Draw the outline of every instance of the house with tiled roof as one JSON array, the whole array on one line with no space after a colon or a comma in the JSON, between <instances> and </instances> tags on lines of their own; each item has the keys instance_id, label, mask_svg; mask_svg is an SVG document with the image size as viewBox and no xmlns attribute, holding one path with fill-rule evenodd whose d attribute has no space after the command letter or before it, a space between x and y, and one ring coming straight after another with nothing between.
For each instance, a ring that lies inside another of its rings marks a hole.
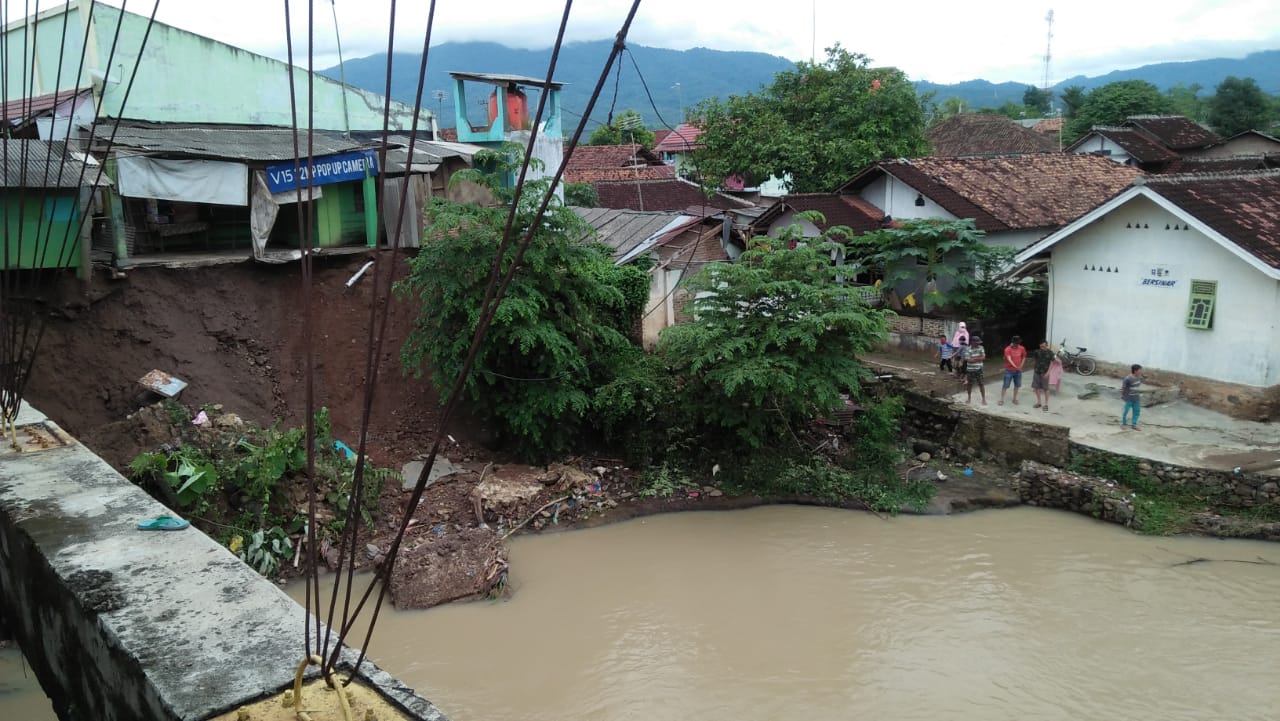
<instances>
[{"instance_id":1,"label":"house with tiled roof","mask_svg":"<svg viewBox=\"0 0 1280 721\"><path fill-rule=\"evenodd\" d=\"M593 228L593 238L612 248L615 264L622 265L647 257L651 262L649 299L639 325L640 340L648 349L656 345L661 330L691 318L683 311L691 295L681 285L684 280L700 272L707 264L732 261L742 252L744 244L733 228L731 214L722 213L641 211L600 208L573 208L575 212Z\"/></svg>"},{"instance_id":2,"label":"house with tiled roof","mask_svg":"<svg viewBox=\"0 0 1280 721\"><path fill-rule=\"evenodd\" d=\"M934 155L948 157L979 156L1056 152L1060 149L1056 140L1028 128L1002 115L986 113L965 113L952 116L935 124L928 129L926 134Z\"/></svg>"},{"instance_id":3,"label":"house with tiled roof","mask_svg":"<svg viewBox=\"0 0 1280 721\"><path fill-rule=\"evenodd\" d=\"M709 197L698 184L679 178L646 180L608 181L593 182L593 186L599 196L600 206L606 208L657 211L682 211L692 208L702 208L710 210L726 210L755 207L753 203L719 192L712 192Z\"/></svg>"},{"instance_id":4,"label":"house with tiled roof","mask_svg":"<svg viewBox=\"0 0 1280 721\"><path fill-rule=\"evenodd\" d=\"M1248 130L1228 138L1220 143L1206 148L1197 153L1195 157L1200 158L1211 158L1253 156L1261 156L1266 158L1276 166L1280 165L1280 139L1256 130Z\"/></svg>"},{"instance_id":5,"label":"house with tiled roof","mask_svg":"<svg viewBox=\"0 0 1280 721\"><path fill-rule=\"evenodd\" d=\"M1131 183L1141 171L1094 156L1052 153L992 157L930 158L884 160L867 167L842 186L836 193L860 198L893 220L922 219L974 219L977 228L986 232L986 243L1020 250L1107 199Z\"/></svg>"},{"instance_id":6,"label":"house with tiled roof","mask_svg":"<svg viewBox=\"0 0 1280 721\"><path fill-rule=\"evenodd\" d=\"M1247 154L1246 149L1212 151L1227 142L1211 130L1184 116L1178 115L1139 115L1129 117L1121 127L1096 126L1066 149L1065 152L1100 155L1119 163L1135 166L1152 173L1168 172L1170 165L1181 158L1196 157L1208 153L1218 155Z\"/></svg>"},{"instance_id":7,"label":"house with tiled roof","mask_svg":"<svg viewBox=\"0 0 1280 721\"><path fill-rule=\"evenodd\" d=\"M1274 320L1280 316L1280 170L1250 172L1137 177L1128 187L1018 254L1023 271L1044 271L1049 291L1046 325L1052 337L1088 347L1097 358L1118 370L1140 362L1159 383L1179 384L1190 399L1239 417L1280 420L1280 328Z\"/></svg>"},{"instance_id":8,"label":"house with tiled roof","mask_svg":"<svg viewBox=\"0 0 1280 721\"><path fill-rule=\"evenodd\" d=\"M625 181L667 179L675 177L674 169L662 161L658 155L638 143L621 145L578 145L568 156L563 180L568 183L592 183L608 181Z\"/></svg>"},{"instance_id":9,"label":"house with tiled roof","mask_svg":"<svg viewBox=\"0 0 1280 721\"><path fill-rule=\"evenodd\" d=\"M677 166L688 160L690 154L701 147L698 138L703 132L701 128L689 123L681 123L659 140L655 142L654 151L666 162Z\"/></svg>"}]
</instances>

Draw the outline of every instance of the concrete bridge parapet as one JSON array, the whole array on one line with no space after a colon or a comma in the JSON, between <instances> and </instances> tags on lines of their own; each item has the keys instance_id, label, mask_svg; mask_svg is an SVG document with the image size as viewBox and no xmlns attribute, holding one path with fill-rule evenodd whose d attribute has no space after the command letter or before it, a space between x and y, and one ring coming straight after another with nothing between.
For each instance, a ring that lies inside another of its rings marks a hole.
<instances>
[{"instance_id":1,"label":"concrete bridge parapet","mask_svg":"<svg viewBox=\"0 0 1280 721\"><path fill-rule=\"evenodd\" d=\"M62 719L136 720L204 720L286 688L303 654L304 610L216 542L192 528L174 532L139 531L138 521L171 513L86 448L71 440L39 412L24 406L18 425L40 424L71 442L35 452L0 452L0 611ZM366 660L360 677L406 718L445 721L433 705Z\"/></svg>"}]
</instances>

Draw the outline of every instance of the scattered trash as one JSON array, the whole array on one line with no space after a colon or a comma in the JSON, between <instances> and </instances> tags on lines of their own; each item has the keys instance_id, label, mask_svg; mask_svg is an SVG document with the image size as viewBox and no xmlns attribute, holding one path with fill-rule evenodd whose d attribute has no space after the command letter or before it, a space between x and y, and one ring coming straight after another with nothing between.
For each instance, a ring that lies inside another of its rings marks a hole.
<instances>
[{"instance_id":1,"label":"scattered trash","mask_svg":"<svg viewBox=\"0 0 1280 721\"><path fill-rule=\"evenodd\" d=\"M193 425L202 426L210 424L210 420L205 410L200 410L192 421Z\"/></svg>"},{"instance_id":2,"label":"scattered trash","mask_svg":"<svg viewBox=\"0 0 1280 721\"><path fill-rule=\"evenodd\" d=\"M334 440L334 448L339 451L343 452L348 460L355 460L357 454L348 446L343 442L339 440Z\"/></svg>"},{"instance_id":3,"label":"scattered trash","mask_svg":"<svg viewBox=\"0 0 1280 721\"><path fill-rule=\"evenodd\" d=\"M945 473L941 471L937 471L936 478L939 482L947 481L948 477Z\"/></svg>"},{"instance_id":4,"label":"scattered trash","mask_svg":"<svg viewBox=\"0 0 1280 721\"><path fill-rule=\"evenodd\" d=\"M185 520L168 516L160 516L155 518L140 522L137 526L139 530L155 530L168 531L181 530L187 528L190 524Z\"/></svg>"},{"instance_id":5,"label":"scattered trash","mask_svg":"<svg viewBox=\"0 0 1280 721\"><path fill-rule=\"evenodd\" d=\"M973 472L972 468L970 468L966 467L962 472L964 475L968 476L972 476Z\"/></svg>"},{"instance_id":6,"label":"scattered trash","mask_svg":"<svg viewBox=\"0 0 1280 721\"><path fill-rule=\"evenodd\" d=\"M162 371L155 369L146 374L138 381L141 385L158 394L173 399L187 387L187 382Z\"/></svg>"},{"instance_id":7,"label":"scattered trash","mask_svg":"<svg viewBox=\"0 0 1280 721\"><path fill-rule=\"evenodd\" d=\"M689 492L688 497L692 499L696 499L700 497L700 492L696 491L691 491L693 492Z\"/></svg>"}]
</instances>

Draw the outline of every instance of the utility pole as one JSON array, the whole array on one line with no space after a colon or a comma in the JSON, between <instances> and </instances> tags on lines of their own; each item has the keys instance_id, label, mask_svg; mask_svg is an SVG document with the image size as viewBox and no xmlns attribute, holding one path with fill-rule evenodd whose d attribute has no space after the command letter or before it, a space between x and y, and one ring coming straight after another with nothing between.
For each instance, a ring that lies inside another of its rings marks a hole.
<instances>
[{"instance_id":1,"label":"utility pole","mask_svg":"<svg viewBox=\"0 0 1280 721\"><path fill-rule=\"evenodd\" d=\"M330 0L335 26L335 38L337 42L337 46L339 61L340 80L342 87L342 101L344 120L345 136L350 137L350 122L347 95L348 90L345 81L345 71L340 38L339 24L336 12L336 0Z\"/></svg>"},{"instance_id":2,"label":"utility pole","mask_svg":"<svg viewBox=\"0 0 1280 721\"><path fill-rule=\"evenodd\" d=\"M443 113L443 103L448 97L445 91L438 89L432 92L433 98L437 101L438 109L437 118L442 117Z\"/></svg>"},{"instance_id":3,"label":"utility pole","mask_svg":"<svg viewBox=\"0 0 1280 721\"><path fill-rule=\"evenodd\" d=\"M671 87L677 93L680 110L680 117L677 124L684 122L684 113L685 115L681 83L677 81Z\"/></svg>"}]
</instances>

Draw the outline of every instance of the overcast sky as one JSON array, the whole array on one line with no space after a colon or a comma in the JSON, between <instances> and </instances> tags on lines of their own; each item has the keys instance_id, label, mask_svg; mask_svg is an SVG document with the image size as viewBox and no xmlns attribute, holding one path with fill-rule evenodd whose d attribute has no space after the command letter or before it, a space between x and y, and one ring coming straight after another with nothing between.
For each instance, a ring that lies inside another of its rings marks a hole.
<instances>
[{"instance_id":1,"label":"overcast sky","mask_svg":"<svg viewBox=\"0 0 1280 721\"><path fill-rule=\"evenodd\" d=\"M912 79L948 83L978 78L1039 84L1043 70L1047 10L1054 8L1051 82L1157 62L1243 56L1251 51L1280 48L1280 10L1274 0L1074 0L1067 2L1012 0L890 0L878 3L841 0L643 0L630 34L631 43L677 49L697 48L760 51L800 61L836 42L872 58L875 64L901 67ZM438 0L433 42L484 40L527 49L551 46L564 6L557 0ZM276 58L285 58L284 10L281 0L160 0L158 20ZM365 56L386 50L390 0L335 0L345 58ZM594 40L614 37L631 3L625 0L579 0L573 7L568 40ZM421 50L428 0L400 0L396 21L397 49ZM315 0L317 68L336 65L333 8L328 0ZM305 58L306 0L289 0L297 37L295 52ZM150 12L153 0L107 0L142 15Z\"/></svg>"}]
</instances>

